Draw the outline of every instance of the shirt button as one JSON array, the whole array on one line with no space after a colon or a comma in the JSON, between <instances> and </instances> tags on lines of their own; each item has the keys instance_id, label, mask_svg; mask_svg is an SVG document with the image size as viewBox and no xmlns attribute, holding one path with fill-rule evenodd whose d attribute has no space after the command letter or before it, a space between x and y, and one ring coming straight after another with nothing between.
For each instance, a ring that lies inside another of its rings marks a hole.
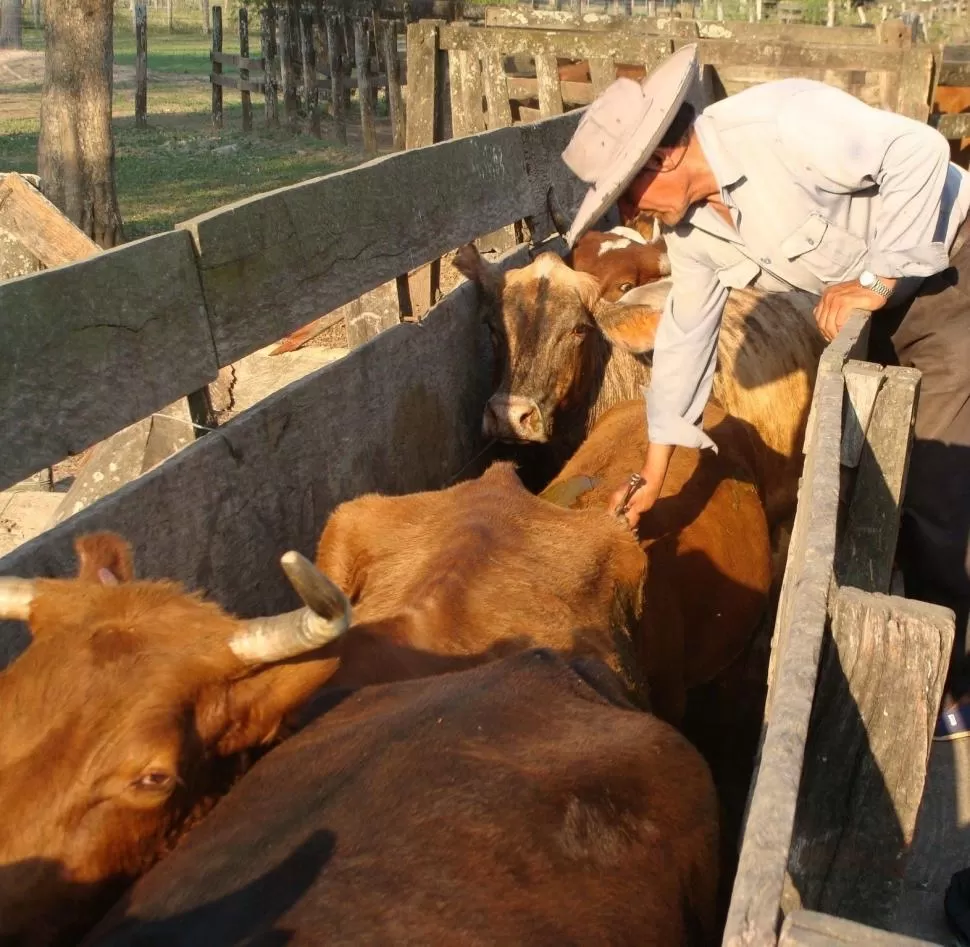
<instances>
[{"instance_id":1,"label":"shirt button","mask_svg":"<svg viewBox=\"0 0 970 947\"><path fill-rule=\"evenodd\" d=\"M764 257L760 258L761 263L766 265L770 265L772 263L771 262L770 258Z\"/></svg>"}]
</instances>

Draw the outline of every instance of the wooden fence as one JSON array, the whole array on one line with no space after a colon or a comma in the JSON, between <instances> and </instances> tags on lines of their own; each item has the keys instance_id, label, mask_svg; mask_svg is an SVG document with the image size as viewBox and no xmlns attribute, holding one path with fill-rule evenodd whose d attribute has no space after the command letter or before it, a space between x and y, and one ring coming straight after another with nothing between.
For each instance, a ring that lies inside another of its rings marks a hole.
<instances>
[{"instance_id":1,"label":"wooden fence","mask_svg":"<svg viewBox=\"0 0 970 947\"><path fill-rule=\"evenodd\" d=\"M866 350L869 317L859 313L843 329L821 359L806 437L805 460L796 516L776 619L760 762L753 782L736 880L723 941L724 947L822 947L853 943L905 947L919 942L876 929L890 925L924 787L932 736L954 635L953 612L895 595L892 568L920 377L914 369L880 367L860 360Z\"/></svg>"},{"instance_id":2,"label":"wooden fence","mask_svg":"<svg viewBox=\"0 0 970 947\"><path fill-rule=\"evenodd\" d=\"M708 102L760 82L793 75L815 78L845 89L871 105L888 108L923 121L927 120L935 59L933 49L913 44L911 32L886 24L879 45L813 44L775 40L698 38L694 21L669 21L660 35L614 24L608 29L572 29L569 22L550 30L531 26L473 26L434 20L408 24L407 55L409 70L406 145L411 148L558 115L586 105L615 78L619 66L636 67L644 74L685 43L697 42L704 80L702 97ZM434 262L415 275L413 302L420 313L437 299L437 271ZM521 240L521 223L489 236L482 249L503 249ZM558 60L587 62L590 78L580 83L560 79ZM792 31L812 28L785 27Z\"/></svg>"},{"instance_id":3,"label":"wooden fence","mask_svg":"<svg viewBox=\"0 0 970 947\"><path fill-rule=\"evenodd\" d=\"M375 106L381 89L386 97L394 149L403 149L405 124L402 85L406 83L406 59L398 48L404 21L373 16L352 16L342 12L326 12L320 17L304 11L295 22L284 4L278 14L272 6L261 13L261 48L259 57L250 56L248 11L239 9L239 54L224 52L221 6L212 8L212 41L210 82L212 86L212 117L215 127L223 126L223 89L239 90L242 103L242 131L252 130L252 93L263 95L266 127L280 127L280 107L287 126L294 130L301 126L306 133L321 137L321 100L329 102L338 142L347 143L347 122L352 90L356 90L364 148L366 153L377 153ZM236 70L236 75L227 75L226 68Z\"/></svg>"}]
</instances>

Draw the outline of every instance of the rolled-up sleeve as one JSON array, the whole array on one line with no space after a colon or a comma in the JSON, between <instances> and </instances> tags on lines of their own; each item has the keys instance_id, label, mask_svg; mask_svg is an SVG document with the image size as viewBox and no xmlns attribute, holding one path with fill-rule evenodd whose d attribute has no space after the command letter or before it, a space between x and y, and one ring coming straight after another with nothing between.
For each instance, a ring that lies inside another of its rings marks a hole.
<instances>
[{"instance_id":1,"label":"rolled-up sleeve","mask_svg":"<svg viewBox=\"0 0 970 947\"><path fill-rule=\"evenodd\" d=\"M710 397L716 363L718 334L728 291L718 280L714 266L688 255L679 239L668 237L667 242L673 277L673 287L667 297L655 339L651 382L644 390L650 442L717 450L716 445L700 426L704 409Z\"/></svg>"},{"instance_id":2,"label":"rolled-up sleeve","mask_svg":"<svg viewBox=\"0 0 970 947\"><path fill-rule=\"evenodd\" d=\"M886 110L870 107L843 90L822 86L793 95L779 116L780 138L793 162L822 177L822 187L848 193L878 186L879 197L865 269L888 278L931 276L950 265L944 241L953 189L946 186L950 155L947 140L930 126Z\"/></svg>"}]
</instances>

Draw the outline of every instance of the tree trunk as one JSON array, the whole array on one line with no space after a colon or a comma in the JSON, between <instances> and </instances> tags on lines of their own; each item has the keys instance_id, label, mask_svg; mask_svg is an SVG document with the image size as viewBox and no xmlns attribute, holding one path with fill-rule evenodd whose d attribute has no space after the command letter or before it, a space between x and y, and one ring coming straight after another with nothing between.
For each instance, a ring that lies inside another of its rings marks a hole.
<instances>
[{"instance_id":1,"label":"tree trunk","mask_svg":"<svg viewBox=\"0 0 970 947\"><path fill-rule=\"evenodd\" d=\"M122 224L115 187L114 145L111 122L113 42L112 31L112 0L46 0L45 23L46 58L38 146L38 169L44 193L73 223L105 249L123 242Z\"/></svg>"},{"instance_id":2,"label":"tree trunk","mask_svg":"<svg viewBox=\"0 0 970 947\"><path fill-rule=\"evenodd\" d=\"M0 48L22 49L21 0L2 0L2 8L0 8Z\"/></svg>"}]
</instances>

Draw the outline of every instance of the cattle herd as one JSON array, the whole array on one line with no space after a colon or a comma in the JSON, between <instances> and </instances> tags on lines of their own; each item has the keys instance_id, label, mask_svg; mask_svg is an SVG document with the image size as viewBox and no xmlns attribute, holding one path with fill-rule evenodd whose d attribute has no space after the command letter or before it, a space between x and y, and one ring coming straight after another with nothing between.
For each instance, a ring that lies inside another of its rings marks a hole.
<instances>
[{"instance_id":1,"label":"cattle herd","mask_svg":"<svg viewBox=\"0 0 970 947\"><path fill-rule=\"evenodd\" d=\"M476 285L494 353L493 391L481 420L486 436L523 448L518 462L496 460L481 475L440 490L401 496L365 495L340 505L324 526L314 562L288 551L280 564L304 605L294 612L241 621L173 582L138 580L129 544L109 531L76 538L77 576L58 579L0 578L0 618L27 622L33 642L0 676L0 945L167 945L506 944L715 945L726 907L763 708L770 618L795 506L806 422L821 347L808 298L733 289L720 336L714 395L703 421L719 452L676 449L661 497L634 534L606 508L609 496L642 462L648 437L641 389L649 382L652 342L670 281L663 241L623 231L588 234L566 259L545 252L521 269L505 270L463 246L454 263Z\"/></svg>"}]
</instances>

